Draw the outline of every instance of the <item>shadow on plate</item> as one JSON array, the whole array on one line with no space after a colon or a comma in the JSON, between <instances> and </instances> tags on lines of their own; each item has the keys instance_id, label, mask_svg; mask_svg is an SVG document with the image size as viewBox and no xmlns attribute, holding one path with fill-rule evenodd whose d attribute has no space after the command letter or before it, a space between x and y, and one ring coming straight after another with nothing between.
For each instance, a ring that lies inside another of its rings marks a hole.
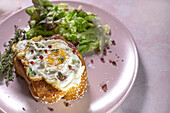
<instances>
[{"instance_id":1,"label":"shadow on plate","mask_svg":"<svg viewBox=\"0 0 170 113\"><path fill-rule=\"evenodd\" d=\"M25 98L30 97L28 98L33 98L29 90L29 89L28 85L24 79L25 78L23 78L18 75L14 76L16 77L16 83L20 84L18 86L20 87L17 89L21 89L19 91L21 92L17 92L24 95L25 96L27 97Z\"/></svg>"}]
</instances>

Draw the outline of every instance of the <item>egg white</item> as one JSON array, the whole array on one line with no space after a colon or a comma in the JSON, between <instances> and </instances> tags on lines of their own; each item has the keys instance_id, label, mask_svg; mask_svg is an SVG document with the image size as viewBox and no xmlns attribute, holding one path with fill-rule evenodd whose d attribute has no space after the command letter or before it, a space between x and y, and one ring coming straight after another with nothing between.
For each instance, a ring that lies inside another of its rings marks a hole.
<instances>
[{"instance_id":1,"label":"egg white","mask_svg":"<svg viewBox=\"0 0 170 113\"><path fill-rule=\"evenodd\" d=\"M66 42L60 39L44 40L43 39L36 41L32 39L33 40L26 40L20 41L13 47L14 51L18 52L18 56L21 60L23 62L27 62L28 65L24 68L26 68L26 72L29 78L33 80L39 80L43 79L49 84L58 89L63 90L67 90L72 87L78 85L81 81L81 76L84 72L85 66L82 66L82 63L78 56L74 53L72 48L70 48ZM66 78L64 80L60 80L59 77L59 73L61 73ZM65 53L63 62L59 61L59 58L63 58L63 56L60 55ZM61 54L57 54L57 51L54 52L53 50L56 50L57 48ZM44 56L41 60L40 56ZM53 59L51 60L51 62L49 58ZM72 69L69 68L70 65ZM33 62L33 64L31 63L29 62ZM48 46L50 45L51 47Z\"/></svg>"}]
</instances>

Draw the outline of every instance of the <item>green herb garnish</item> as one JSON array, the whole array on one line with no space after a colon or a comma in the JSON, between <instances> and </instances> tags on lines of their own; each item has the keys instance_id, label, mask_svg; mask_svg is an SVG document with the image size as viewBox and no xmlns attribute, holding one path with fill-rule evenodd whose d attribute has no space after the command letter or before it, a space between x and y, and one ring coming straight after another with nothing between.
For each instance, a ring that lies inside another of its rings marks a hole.
<instances>
[{"instance_id":1,"label":"green herb garnish","mask_svg":"<svg viewBox=\"0 0 170 113\"><path fill-rule=\"evenodd\" d=\"M58 72L58 76L62 78L63 78L63 74L60 72Z\"/></svg>"},{"instance_id":2,"label":"green herb garnish","mask_svg":"<svg viewBox=\"0 0 170 113\"><path fill-rule=\"evenodd\" d=\"M38 47L39 44L37 43L34 44Z\"/></svg>"},{"instance_id":3,"label":"green herb garnish","mask_svg":"<svg viewBox=\"0 0 170 113\"><path fill-rule=\"evenodd\" d=\"M7 86L9 85L9 81L13 81L14 77L14 69L13 64L14 66L14 62L13 60L16 55L17 54L13 52L12 49L12 45L17 42L22 40L26 39L25 31L20 29L19 30L17 26L15 26L15 34L14 38L10 39L10 42L9 40L8 45L6 44L4 44L5 50L3 54L0 54L0 76L6 77L5 78L6 80L5 81Z\"/></svg>"},{"instance_id":4,"label":"green herb garnish","mask_svg":"<svg viewBox=\"0 0 170 113\"><path fill-rule=\"evenodd\" d=\"M27 76L33 75L37 75L36 74L32 69L33 68L28 67L30 68L27 68L27 72L28 72Z\"/></svg>"},{"instance_id":5,"label":"green herb garnish","mask_svg":"<svg viewBox=\"0 0 170 113\"><path fill-rule=\"evenodd\" d=\"M27 42L27 46L28 44L29 46L33 44L31 42Z\"/></svg>"},{"instance_id":6,"label":"green herb garnish","mask_svg":"<svg viewBox=\"0 0 170 113\"><path fill-rule=\"evenodd\" d=\"M57 59L59 60L63 63L65 59L65 56L63 56Z\"/></svg>"},{"instance_id":7,"label":"green herb garnish","mask_svg":"<svg viewBox=\"0 0 170 113\"><path fill-rule=\"evenodd\" d=\"M35 75L37 74L33 71L31 71L30 73L31 75Z\"/></svg>"},{"instance_id":8,"label":"green herb garnish","mask_svg":"<svg viewBox=\"0 0 170 113\"><path fill-rule=\"evenodd\" d=\"M36 57L36 56L34 56L33 58L35 61Z\"/></svg>"},{"instance_id":9,"label":"green herb garnish","mask_svg":"<svg viewBox=\"0 0 170 113\"><path fill-rule=\"evenodd\" d=\"M28 73L32 71L32 68L28 67L30 68L27 68L27 71Z\"/></svg>"},{"instance_id":10,"label":"green herb garnish","mask_svg":"<svg viewBox=\"0 0 170 113\"><path fill-rule=\"evenodd\" d=\"M61 72L58 72L58 79L62 81L66 79L66 75L65 77Z\"/></svg>"},{"instance_id":11,"label":"green herb garnish","mask_svg":"<svg viewBox=\"0 0 170 113\"><path fill-rule=\"evenodd\" d=\"M59 52L59 49L52 49L54 50L50 50L55 52L57 52L55 53Z\"/></svg>"}]
</instances>

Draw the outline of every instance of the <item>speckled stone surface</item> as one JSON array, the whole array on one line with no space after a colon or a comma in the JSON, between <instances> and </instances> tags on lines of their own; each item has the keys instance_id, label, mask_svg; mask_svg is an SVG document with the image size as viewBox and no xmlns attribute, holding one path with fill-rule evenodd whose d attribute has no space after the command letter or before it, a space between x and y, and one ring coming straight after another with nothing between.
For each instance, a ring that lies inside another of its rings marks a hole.
<instances>
[{"instance_id":1,"label":"speckled stone surface","mask_svg":"<svg viewBox=\"0 0 170 113\"><path fill-rule=\"evenodd\" d=\"M129 30L133 36L137 46L139 54L139 69L136 81L129 95L124 102L120 105L118 109L116 109L115 113L170 113L170 13L169 15L170 9L170 0L87 0L81 2L89 3L101 8L109 12L120 20ZM9 15L17 10L27 6L31 4L31 0L0 0L1 4L0 5L0 22ZM82 1L80 0L73 0L76 1Z\"/></svg>"}]
</instances>

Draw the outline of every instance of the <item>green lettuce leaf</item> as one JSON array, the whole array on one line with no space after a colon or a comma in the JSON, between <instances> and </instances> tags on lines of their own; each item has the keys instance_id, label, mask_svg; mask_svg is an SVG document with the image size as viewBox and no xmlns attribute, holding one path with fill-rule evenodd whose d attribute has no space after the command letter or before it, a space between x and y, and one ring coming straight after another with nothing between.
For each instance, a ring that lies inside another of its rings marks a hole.
<instances>
[{"instance_id":1,"label":"green lettuce leaf","mask_svg":"<svg viewBox=\"0 0 170 113\"><path fill-rule=\"evenodd\" d=\"M30 8L26 8L26 13L30 15L31 16L32 16L34 12L37 8L32 7Z\"/></svg>"},{"instance_id":2,"label":"green lettuce leaf","mask_svg":"<svg viewBox=\"0 0 170 113\"><path fill-rule=\"evenodd\" d=\"M32 39L30 38L33 37L41 35L44 37L49 37L55 34L61 34L66 40L71 42L72 43L77 47L81 54L83 54L87 52L92 51L97 48L99 48L101 52L102 53L105 46L111 44L111 40L109 36L110 32L110 27L107 25L102 26L100 22L100 19L95 15L89 12L89 13L84 12L81 8L80 6L78 9L73 9L68 6L68 4L61 3L56 5L52 5L48 0L32 0L34 5L34 8L27 8L26 11L30 16L30 20L29 23L31 29L30 30L26 32L28 39Z\"/></svg>"}]
</instances>

